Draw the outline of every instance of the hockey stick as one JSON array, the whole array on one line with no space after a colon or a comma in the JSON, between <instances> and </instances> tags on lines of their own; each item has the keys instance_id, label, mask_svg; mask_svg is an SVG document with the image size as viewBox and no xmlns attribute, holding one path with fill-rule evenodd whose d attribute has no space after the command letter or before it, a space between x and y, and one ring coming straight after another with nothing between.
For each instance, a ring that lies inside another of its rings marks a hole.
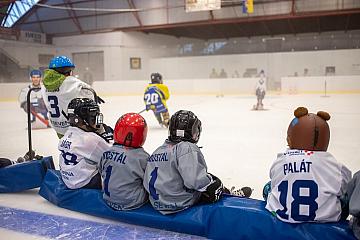
<instances>
[{"instance_id":1,"label":"hockey stick","mask_svg":"<svg viewBox=\"0 0 360 240\"><path fill-rule=\"evenodd\" d=\"M32 91L40 89L41 88L30 88L27 94L27 112L28 130L28 141L29 155L29 159L30 161L33 160L34 157L32 153L32 142L31 125L31 111L30 107L31 107L30 103L30 99L31 93Z\"/></svg>"},{"instance_id":2,"label":"hockey stick","mask_svg":"<svg viewBox=\"0 0 360 240\"><path fill-rule=\"evenodd\" d=\"M105 101L97 95L97 94L94 89L90 88L82 87L82 89L84 89L88 90L93 93L94 97L94 101L98 104L105 103Z\"/></svg>"},{"instance_id":3,"label":"hockey stick","mask_svg":"<svg viewBox=\"0 0 360 240\"><path fill-rule=\"evenodd\" d=\"M144 112L148 110L146 109L144 109L139 112L137 113L140 114Z\"/></svg>"},{"instance_id":4,"label":"hockey stick","mask_svg":"<svg viewBox=\"0 0 360 240\"><path fill-rule=\"evenodd\" d=\"M32 109L30 110L32 115L33 115L39 120L47 126L49 126L49 121L36 112L34 109Z\"/></svg>"}]
</instances>

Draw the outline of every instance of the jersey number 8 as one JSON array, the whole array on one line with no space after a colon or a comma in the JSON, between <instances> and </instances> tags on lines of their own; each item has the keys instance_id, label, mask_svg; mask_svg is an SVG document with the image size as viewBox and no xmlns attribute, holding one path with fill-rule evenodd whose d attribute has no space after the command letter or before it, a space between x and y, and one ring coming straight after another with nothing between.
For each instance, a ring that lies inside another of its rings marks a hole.
<instances>
[{"instance_id":1,"label":"jersey number 8","mask_svg":"<svg viewBox=\"0 0 360 240\"><path fill-rule=\"evenodd\" d=\"M301 222L306 221L314 221L316 216L316 212L318 208L318 204L315 200L317 199L318 195L318 186L315 181L309 180L296 180L292 186L292 194L293 200L291 203L291 217L293 220ZM278 190L280 193L279 199L280 203L283 207L283 210L277 210L276 212L281 218L285 219L289 219L289 215L285 213L288 211L287 206L288 185L288 181L283 181L278 185ZM308 206L308 215L300 215L300 206ZM304 195L299 191L302 189L308 189L308 194Z\"/></svg>"}]
</instances>

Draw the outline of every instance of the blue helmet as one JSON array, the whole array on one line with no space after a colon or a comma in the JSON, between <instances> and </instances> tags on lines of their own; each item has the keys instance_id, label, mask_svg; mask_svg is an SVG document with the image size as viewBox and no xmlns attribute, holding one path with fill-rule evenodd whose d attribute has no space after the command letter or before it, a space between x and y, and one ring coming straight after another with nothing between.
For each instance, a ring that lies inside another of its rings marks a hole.
<instances>
[{"instance_id":1,"label":"blue helmet","mask_svg":"<svg viewBox=\"0 0 360 240\"><path fill-rule=\"evenodd\" d=\"M75 66L69 58L65 56L59 56L52 58L49 64L49 69L53 69L67 67L74 68Z\"/></svg>"},{"instance_id":2,"label":"blue helmet","mask_svg":"<svg viewBox=\"0 0 360 240\"><path fill-rule=\"evenodd\" d=\"M42 72L40 70L36 69L32 70L30 73L30 77L36 76L40 76L41 77L42 76Z\"/></svg>"}]
</instances>

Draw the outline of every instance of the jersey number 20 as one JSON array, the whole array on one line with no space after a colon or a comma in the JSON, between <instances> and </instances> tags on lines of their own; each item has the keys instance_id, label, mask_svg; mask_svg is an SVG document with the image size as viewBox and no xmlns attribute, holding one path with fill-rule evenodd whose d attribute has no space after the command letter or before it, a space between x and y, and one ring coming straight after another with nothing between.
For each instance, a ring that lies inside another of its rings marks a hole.
<instances>
[{"instance_id":1,"label":"jersey number 20","mask_svg":"<svg viewBox=\"0 0 360 240\"><path fill-rule=\"evenodd\" d=\"M146 93L144 96L144 97L146 104L146 105L150 105L158 103L159 99L159 95L156 93Z\"/></svg>"},{"instance_id":2,"label":"jersey number 20","mask_svg":"<svg viewBox=\"0 0 360 240\"><path fill-rule=\"evenodd\" d=\"M316 212L318 208L318 204L315 200L317 199L318 195L318 186L315 181L309 180L296 180L292 186L292 194L293 200L291 203L291 217L293 220L301 222L306 221L314 221L316 216ZM289 215L285 213L288 211L287 206L288 181L282 181L278 187L278 191L280 192L279 200L281 205L283 206L283 210L277 210L276 212L281 218L285 219L289 219ZM300 206L308 206L308 215L300 215ZM300 189L307 189L307 194L305 195L300 193Z\"/></svg>"}]
</instances>

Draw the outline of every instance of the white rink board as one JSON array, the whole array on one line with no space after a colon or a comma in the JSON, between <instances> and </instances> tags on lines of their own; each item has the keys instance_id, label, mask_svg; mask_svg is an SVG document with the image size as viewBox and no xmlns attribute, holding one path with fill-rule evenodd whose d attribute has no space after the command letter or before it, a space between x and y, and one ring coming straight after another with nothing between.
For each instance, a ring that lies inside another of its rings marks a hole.
<instances>
[{"instance_id":1,"label":"white rink board","mask_svg":"<svg viewBox=\"0 0 360 240\"><path fill-rule=\"evenodd\" d=\"M356 76L320 76L298 77L281 77L281 89L283 93L287 93L292 92L301 93L318 92L325 93L325 84L327 93L360 93L360 75Z\"/></svg>"}]
</instances>

